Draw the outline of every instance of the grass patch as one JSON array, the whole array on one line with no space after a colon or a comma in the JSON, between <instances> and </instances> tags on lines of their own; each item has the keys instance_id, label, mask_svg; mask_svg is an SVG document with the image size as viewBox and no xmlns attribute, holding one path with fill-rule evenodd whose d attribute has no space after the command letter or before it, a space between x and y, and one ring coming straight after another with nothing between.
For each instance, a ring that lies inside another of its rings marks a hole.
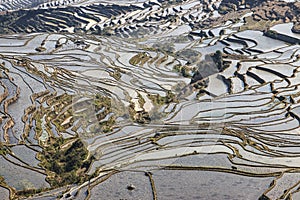
<instances>
[{"instance_id":1,"label":"grass patch","mask_svg":"<svg viewBox=\"0 0 300 200\"><path fill-rule=\"evenodd\" d=\"M243 26L239 27L239 31L250 30L254 30L263 31L275 25L280 23L280 21L275 21L259 20L261 21L254 20L252 16L244 18L246 22Z\"/></svg>"}]
</instances>

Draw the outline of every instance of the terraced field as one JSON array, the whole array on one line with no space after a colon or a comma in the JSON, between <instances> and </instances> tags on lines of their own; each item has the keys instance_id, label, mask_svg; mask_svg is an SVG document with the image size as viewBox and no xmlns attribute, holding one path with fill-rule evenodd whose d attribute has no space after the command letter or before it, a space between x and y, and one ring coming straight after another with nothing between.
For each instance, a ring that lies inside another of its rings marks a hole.
<instances>
[{"instance_id":1,"label":"terraced field","mask_svg":"<svg viewBox=\"0 0 300 200\"><path fill-rule=\"evenodd\" d=\"M146 1L73 1L33 2L20 0L11 5L7 4L0 16L0 126L0 199L183 199L300 199L300 127L300 67L299 24L300 2L280 1L181 0L173 1L154 0Z\"/></svg>"}]
</instances>

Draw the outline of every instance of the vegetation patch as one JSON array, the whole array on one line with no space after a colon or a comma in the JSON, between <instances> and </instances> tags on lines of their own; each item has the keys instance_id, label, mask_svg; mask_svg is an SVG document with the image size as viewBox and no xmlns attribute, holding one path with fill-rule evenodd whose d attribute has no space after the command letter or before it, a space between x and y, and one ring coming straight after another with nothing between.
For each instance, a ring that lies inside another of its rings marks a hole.
<instances>
[{"instance_id":1,"label":"vegetation patch","mask_svg":"<svg viewBox=\"0 0 300 200\"><path fill-rule=\"evenodd\" d=\"M94 157L89 155L89 153L82 141L78 138L65 139L61 137L56 138L50 137L45 144L43 148L42 152L38 153L37 157L41 162L39 165L46 170L47 176L46 181L53 187L58 187L70 184L81 183L88 180L89 176L85 174L94 160Z\"/></svg>"},{"instance_id":2,"label":"vegetation patch","mask_svg":"<svg viewBox=\"0 0 300 200\"><path fill-rule=\"evenodd\" d=\"M263 31L267 29L268 28L280 23L280 21L262 20L264 19L259 20L259 21L252 18L254 17L250 16L245 18L245 24L243 26L239 27L239 31L250 30L254 30Z\"/></svg>"},{"instance_id":3,"label":"vegetation patch","mask_svg":"<svg viewBox=\"0 0 300 200\"><path fill-rule=\"evenodd\" d=\"M9 147L8 149L6 145L5 144L4 146L2 142L0 142L0 155L4 156L10 152Z\"/></svg>"},{"instance_id":4,"label":"vegetation patch","mask_svg":"<svg viewBox=\"0 0 300 200\"><path fill-rule=\"evenodd\" d=\"M214 53L210 55L206 55L204 60L197 64L198 69L196 70L191 79L191 83L194 83L207 77L213 74L224 71L226 68L230 66L230 62L224 61L222 52L218 50Z\"/></svg>"},{"instance_id":5,"label":"vegetation patch","mask_svg":"<svg viewBox=\"0 0 300 200\"><path fill-rule=\"evenodd\" d=\"M94 105L96 113L97 113L96 116L99 123L98 129L99 128L101 128L97 130L104 132L108 132L112 131L113 127L113 126L115 123L116 117L116 113L113 113L112 101L111 98L97 94L95 97L94 101ZM108 115L112 114L111 115L111 116Z\"/></svg>"},{"instance_id":6,"label":"vegetation patch","mask_svg":"<svg viewBox=\"0 0 300 200\"><path fill-rule=\"evenodd\" d=\"M137 65L141 65L141 66L145 64L151 57L145 52L140 52L142 53L139 53L131 58L129 61L130 64L135 66Z\"/></svg>"},{"instance_id":7,"label":"vegetation patch","mask_svg":"<svg viewBox=\"0 0 300 200\"><path fill-rule=\"evenodd\" d=\"M148 96L152 101L155 105L160 105L169 104L173 102L177 102L177 100L175 94L173 93L169 90L166 92L166 96L164 96L164 97L157 94L153 95L149 94Z\"/></svg>"}]
</instances>

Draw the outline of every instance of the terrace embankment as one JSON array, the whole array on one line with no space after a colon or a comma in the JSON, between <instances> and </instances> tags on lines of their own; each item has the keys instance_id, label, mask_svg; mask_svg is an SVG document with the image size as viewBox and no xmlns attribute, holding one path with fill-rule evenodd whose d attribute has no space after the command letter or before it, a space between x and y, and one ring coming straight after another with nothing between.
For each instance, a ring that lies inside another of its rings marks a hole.
<instances>
[{"instance_id":1,"label":"terrace embankment","mask_svg":"<svg viewBox=\"0 0 300 200\"><path fill-rule=\"evenodd\" d=\"M279 33L275 31L270 30L266 30L265 32L264 30L264 35L267 35L265 36L270 37L274 39L279 40L292 44L300 44L300 39L286 35Z\"/></svg>"}]
</instances>

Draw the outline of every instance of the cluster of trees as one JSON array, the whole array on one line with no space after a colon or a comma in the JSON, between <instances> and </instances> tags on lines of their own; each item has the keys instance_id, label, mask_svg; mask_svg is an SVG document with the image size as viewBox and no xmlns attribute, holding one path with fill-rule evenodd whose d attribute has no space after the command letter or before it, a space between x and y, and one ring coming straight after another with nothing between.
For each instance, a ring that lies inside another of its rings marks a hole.
<instances>
[{"instance_id":1,"label":"cluster of trees","mask_svg":"<svg viewBox=\"0 0 300 200\"><path fill-rule=\"evenodd\" d=\"M220 72L227 68L229 65L229 63L224 61L223 62L222 52L218 50L214 54L210 55L206 55L204 60L202 61L198 64L197 65L198 68L193 75L191 81L191 83L194 83L213 74Z\"/></svg>"},{"instance_id":2,"label":"cluster of trees","mask_svg":"<svg viewBox=\"0 0 300 200\"><path fill-rule=\"evenodd\" d=\"M191 84L203 79L211 75L222 71L228 67L231 63L227 61L223 61L222 51L218 50L212 54L206 55L204 59L202 61L201 58L201 53L197 51L188 49L177 53L176 55L180 58L188 61L186 66L178 65L174 65L174 70L180 73L182 76L187 77L191 77Z\"/></svg>"},{"instance_id":3,"label":"cluster of trees","mask_svg":"<svg viewBox=\"0 0 300 200\"><path fill-rule=\"evenodd\" d=\"M229 12L235 11L239 9L241 5L247 6L251 8L257 6L258 6L264 2L266 1L264 0L223 0L220 5L218 10L220 14L225 14Z\"/></svg>"},{"instance_id":4,"label":"cluster of trees","mask_svg":"<svg viewBox=\"0 0 300 200\"><path fill-rule=\"evenodd\" d=\"M2 142L0 142L0 155L4 155L5 156L8 152L9 154L9 150L4 144L3 146Z\"/></svg>"},{"instance_id":5,"label":"cluster of trees","mask_svg":"<svg viewBox=\"0 0 300 200\"><path fill-rule=\"evenodd\" d=\"M94 158L89 156L88 151L85 147L83 143L80 139L76 139L73 141L61 137L57 138L49 138L48 142L44 148L42 152L38 153L38 157L41 161L40 166L46 169L48 175L46 179L52 187L57 187L77 183L83 181L85 177L83 173L87 171L92 162Z\"/></svg>"},{"instance_id":6,"label":"cluster of trees","mask_svg":"<svg viewBox=\"0 0 300 200\"><path fill-rule=\"evenodd\" d=\"M172 93L169 89L166 93L166 96L160 96L159 94L153 95L148 95L149 99L151 99L154 104L159 105L170 104L168 103L176 102L177 100L177 99L174 93Z\"/></svg>"},{"instance_id":7,"label":"cluster of trees","mask_svg":"<svg viewBox=\"0 0 300 200\"><path fill-rule=\"evenodd\" d=\"M105 121L101 121L108 115L112 113L112 99L108 98L110 97L103 96L100 94L95 95L94 104L95 111L97 114L96 116L99 123L96 127L95 125L96 130L93 131L106 132L112 131L113 127L116 118L115 113L111 116ZM101 110L103 112L98 112Z\"/></svg>"}]
</instances>

